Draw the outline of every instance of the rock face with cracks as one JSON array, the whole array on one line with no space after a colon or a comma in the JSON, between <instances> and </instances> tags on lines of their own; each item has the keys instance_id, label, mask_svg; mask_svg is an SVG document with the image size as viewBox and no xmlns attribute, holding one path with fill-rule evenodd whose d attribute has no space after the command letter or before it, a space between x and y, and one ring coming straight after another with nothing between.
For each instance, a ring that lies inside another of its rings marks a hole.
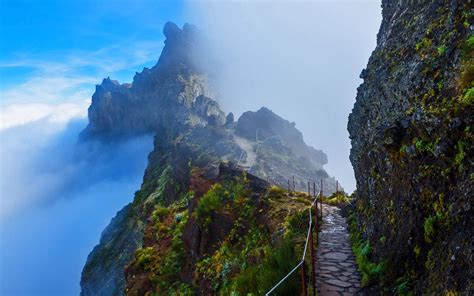
<instances>
[{"instance_id":1,"label":"rock face with cracks","mask_svg":"<svg viewBox=\"0 0 474 296\"><path fill-rule=\"evenodd\" d=\"M382 0L383 19L377 39L377 45L360 77L365 80L358 89L356 102L349 118L348 128L352 144L350 159L353 165L357 182L357 199L355 207L358 243L367 251L365 255L376 267L366 285L372 289L403 295L412 292L416 295L474 295L473 225L473 164L474 40L473 33L474 25L472 1L394 1Z\"/></svg>"}]
</instances>

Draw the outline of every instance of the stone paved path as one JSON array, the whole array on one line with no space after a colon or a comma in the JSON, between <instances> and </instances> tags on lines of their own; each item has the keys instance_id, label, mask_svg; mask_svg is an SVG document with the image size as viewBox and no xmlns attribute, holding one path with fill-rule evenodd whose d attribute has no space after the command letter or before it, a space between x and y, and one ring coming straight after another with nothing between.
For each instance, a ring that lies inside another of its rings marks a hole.
<instances>
[{"instance_id":1,"label":"stone paved path","mask_svg":"<svg viewBox=\"0 0 474 296\"><path fill-rule=\"evenodd\" d=\"M356 295L360 287L361 278L356 265L349 241L346 219L341 216L339 208L323 204L323 222L321 231L319 234L319 244L317 252L316 270L318 296L347 295Z\"/></svg>"}]
</instances>

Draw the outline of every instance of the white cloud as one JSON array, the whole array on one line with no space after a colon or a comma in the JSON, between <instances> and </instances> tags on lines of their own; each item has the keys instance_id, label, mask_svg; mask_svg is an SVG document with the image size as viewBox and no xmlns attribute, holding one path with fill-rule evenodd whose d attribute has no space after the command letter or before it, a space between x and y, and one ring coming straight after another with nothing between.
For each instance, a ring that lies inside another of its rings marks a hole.
<instances>
[{"instance_id":1,"label":"white cloud","mask_svg":"<svg viewBox=\"0 0 474 296\"><path fill-rule=\"evenodd\" d=\"M90 87L93 86L97 79L93 77L84 76L80 77L68 77L60 75L52 74L48 76L49 73L41 72L41 74L36 75L24 83L11 87L3 91L2 94L5 103L11 103L50 102L72 101L83 100L90 96L93 91Z\"/></svg>"},{"instance_id":2,"label":"white cloud","mask_svg":"<svg viewBox=\"0 0 474 296\"><path fill-rule=\"evenodd\" d=\"M22 75L22 82L17 82L5 75L0 86L0 157L2 161L0 165L0 207L1 217L11 216L19 209L55 198L53 193L63 190L70 185L72 175L76 176L89 152L77 158L75 145L78 133L86 126L87 110L96 84L100 83L103 77L109 77L127 82L131 81L134 71L140 71L141 67L154 65L163 46L163 42L134 42L129 41L88 52L71 52L61 55L39 57L22 54L16 59L0 61L0 70L12 71L28 68L28 72ZM92 169L99 170L97 165L88 164ZM27 174L29 186L25 186L24 179ZM111 174L104 174L105 178Z\"/></svg>"},{"instance_id":3,"label":"white cloud","mask_svg":"<svg viewBox=\"0 0 474 296\"><path fill-rule=\"evenodd\" d=\"M75 53L68 55L68 63L76 67L85 66L90 66L95 68L100 73L107 76L111 76L115 73L122 70L131 70L147 63L152 65L156 62L163 47L163 40L157 41L139 41L141 42L127 41L90 52L80 53L82 54Z\"/></svg>"},{"instance_id":4,"label":"white cloud","mask_svg":"<svg viewBox=\"0 0 474 296\"><path fill-rule=\"evenodd\" d=\"M21 125L44 119L53 123L65 124L71 120L77 118L85 118L87 115L87 108L91 102L87 100L77 102L57 104L28 103L24 104L11 104L0 110L0 131Z\"/></svg>"}]
</instances>

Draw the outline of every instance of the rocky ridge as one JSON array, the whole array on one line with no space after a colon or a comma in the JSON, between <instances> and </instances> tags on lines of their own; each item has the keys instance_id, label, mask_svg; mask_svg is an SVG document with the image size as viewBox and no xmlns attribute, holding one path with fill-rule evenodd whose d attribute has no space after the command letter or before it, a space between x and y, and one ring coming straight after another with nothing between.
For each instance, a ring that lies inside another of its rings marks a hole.
<instances>
[{"instance_id":1,"label":"rocky ridge","mask_svg":"<svg viewBox=\"0 0 474 296\"><path fill-rule=\"evenodd\" d=\"M306 189L306 181L324 182L325 192L330 193L334 190L335 179L329 177L322 167L328 160L324 153L306 145L300 132L290 123L266 108L243 115L235 123L233 114L226 115L220 108L208 77L203 71L196 53L199 49L198 32L192 25L185 25L182 30L172 23L167 23L164 28L166 39L164 48L157 64L153 67L136 74L131 84L121 84L109 78L105 79L96 88L89 111L89 124L80 137L86 141L91 138L109 141L119 138L151 133L155 135L154 145L140 190L136 192L133 202L123 208L116 216L102 234L100 242L89 255L82 273L81 284L81 295L122 295L128 286L130 291L135 291L139 285L133 279L128 283L123 270L135 260L136 252L152 242L148 237L154 212L161 207L183 207L183 203L193 200L190 185L193 167L206 173L204 184L219 175L220 162L234 163L272 184L287 187L287 180L293 176L304 181L295 184L297 189ZM189 274L175 280L193 287ZM203 281L203 289L209 289L209 282ZM127 274L134 274L129 266ZM146 278L143 287L149 287ZM260 139L254 136L260 132ZM278 125L281 129L271 128Z\"/></svg>"}]
</instances>

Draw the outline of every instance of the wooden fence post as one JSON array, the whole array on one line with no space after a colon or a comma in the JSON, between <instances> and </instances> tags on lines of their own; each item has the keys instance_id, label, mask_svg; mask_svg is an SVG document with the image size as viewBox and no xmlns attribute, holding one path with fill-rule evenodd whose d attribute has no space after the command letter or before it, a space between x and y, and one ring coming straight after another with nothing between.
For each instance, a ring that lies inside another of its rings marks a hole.
<instances>
[{"instance_id":1,"label":"wooden fence post","mask_svg":"<svg viewBox=\"0 0 474 296\"><path fill-rule=\"evenodd\" d=\"M314 246L313 239L313 232L314 231L310 230L310 246L311 264L312 264L311 268L312 274L311 278L313 290L313 296L316 296L316 281L315 262Z\"/></svg>"},{"instance_id":2,"label":"wooden fence post","mask_svg":"<svg viewBox=\"0 0 474 296\"><path fill-rule=\"evenodd\" d=\"M323 207L322 203L323 193L323 181L321 178L320 194L320 212L321 210L320 214L322 220L323 217Z\"/></svg>"},{"instance_id":3,"label":"wooden fence post","mask_svg":"<svg viewBox=\"0 0 474 296\"><path fill-rule=\"evenodd\" d=\"M302 288L302 295L307 296L306 278L306 270L305 263L304 260L301 266L301 278L302 284L301 282Z\"/></svg>"},{"instance_id":4,"label":"wooden fence post","mask_svg":"<svg viewBox=\"0 0 474 296\"><path fill-rule=\"evenodd\" d=\"M317 246L319 243L318 235L319 229L318 212L318 206L316 201L315 206L315 210L314 208L315 216L315 225L316 241Z\"/></svg>"},{"instance_id":5,"label":"wooden fence post","mask_svg":"<svg viewBox=\"0 0 474 296\"><path fill-rule=\"evenodd\" d=\"M320 195L322 198L323 194L323 181L321 178L320 183Z\"/></svg>"}]
</instances>

